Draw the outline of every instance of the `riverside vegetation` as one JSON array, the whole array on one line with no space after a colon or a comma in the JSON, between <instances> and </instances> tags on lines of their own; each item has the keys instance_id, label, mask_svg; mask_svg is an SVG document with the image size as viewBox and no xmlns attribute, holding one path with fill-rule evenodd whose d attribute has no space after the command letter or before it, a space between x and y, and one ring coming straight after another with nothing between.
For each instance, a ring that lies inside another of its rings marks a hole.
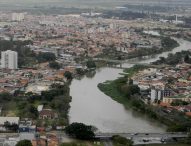
<instances>
[{"instance_id":1,"label":"riverside vegetation","mask_svg":"<svg viewBox=\"0 0 191 146\"><path fill-rule=\"evenodd\" d=\"M118 60L131 59L133 58L147 56L151 55L160 54L160 53L170 51L179 46L179 43L175 40L169 37L161 37L161 48L154 47L152 48L146 48L136 49L136 50L132 52L126 53L119 51L116 50L116 46L112 45L109 46L102 51L104 52L96 57L100 58L114 59ZM132 43L131 46L135 47L135 49L137 45ZM139 32L142 33L142 31Z\"/></svg>"},{"instance_id":2,"label":"riverside vegetation","mask_svg":"<svg viewBox=\"0 0 191 146\"><path fill-rule=\"evenodd\" d=\"M70 104L71 98L69 95L69 85L66 83L65 85L57 84L53 84L51 85L51 89L48 91L43 91L41 95L35 94L31 92L27 93L24 93L20 91L18 91L13 95L12 95L8 93L1 93L0 96L0 101L4 106L3 115L12 114L10 115L18 116L24 118L31 118L35 120L38 127L39 126L43 126L48 127L46 126L51 126L54 128L58 125L67 125L68 123L68 111L70 107L69 102ZM43 104L45 107L54 109L55 112L59 114L57 119L47 120L42 120L38 119L38 115L37 106L41 104Z\"/></svg>"},{"instance_id":3,"label":"riverside vegetation","mask_svg":"<svg viewBox=\"0 0 191 146\"><path fill-rule=\"evenodd\" d=\"M191 119L179 112L175 111L172 112L170 116L164 115L162 111L163 111L162 107L155 106L149 105L151 104L146 104L143 102L139 87L137 85L133 85L132 83L131 76L141 70L148 67L149 66L138 65L136 65L133 67L125 70L123 71L129 75L123 75L123 77L121 77L113 81L107 81L103 83L98 84L98 88L107 95L111 97L114 100L122 104L127 108L132 108L137 111L145 114L152 118L161 122L166 125L168 126L167 131L177 132L177 131L181 132L186 131L190 128L191 128Z\"/></svg>"}]
</instances>

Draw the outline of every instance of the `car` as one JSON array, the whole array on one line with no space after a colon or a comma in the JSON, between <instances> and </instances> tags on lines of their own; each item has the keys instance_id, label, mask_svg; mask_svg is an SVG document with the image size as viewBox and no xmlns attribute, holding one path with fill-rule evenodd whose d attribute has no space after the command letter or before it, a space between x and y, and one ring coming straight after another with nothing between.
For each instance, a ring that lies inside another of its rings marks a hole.
<instances>
[{"instance_id":1,"label":"car","mask_svg":"<svg viewBox=\"0 0 191 146\"><path fill-rule=\"evenodd\" d=\"M145 135L149 135L147 132Z\"/></svg>"},{"instance_id":2,"label":"car","mask_svg":"<svg viewBox=\"0 0 191 146\"><path fill-rule=\"evenodd\" d=\"M165 141L165 139L163 138L161 138L161 142L164 143Z\"/></svg>"},{"instance_id":3,"label":"car","mask_svg":"<svg viewBox=\"0 0 191 146\"><path fill-rule=\"evenodd\" d=\"M143 139L143 142L149 142L151 140L147 139Z\"/></svg>"}]
</instances>

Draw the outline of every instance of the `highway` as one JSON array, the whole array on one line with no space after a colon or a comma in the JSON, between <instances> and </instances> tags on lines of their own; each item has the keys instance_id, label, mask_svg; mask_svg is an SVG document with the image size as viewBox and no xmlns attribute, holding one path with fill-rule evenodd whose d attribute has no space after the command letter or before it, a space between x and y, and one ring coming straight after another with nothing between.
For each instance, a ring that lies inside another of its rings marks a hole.
<instances>
[{"instance_id":1,"label":"highway","mask_svg":"<svg viewBox=\"0 0 191 146\"><path fill-rule=\"evenodd\" d=\"M134 143L135 144L150 144L154 143L155 144L165 142L165 140L169 139L178 138L184 138L188 136L188 134L186 133L173 133L168 132L166 133L98 133L96 134L96 138L98 138L102 140L107 140L107 141L114 135L118 135L128 138L126 139L131 139Z\"/></svg>"},{"instance_id":2,"label":"highway","mask_svg":"<svg viewBox=\"0 0 191 146\"><path fill-rule=\"evenodd\" d=\"M98 138L98 137L102 138L100 137L112 137L114 135L119 135L125 137L152 137L150 136L154 137L158 137L162 138L162 137L177 138L183 138L188 136L187 133L177 132L168 132L164 133L96 133L96 137Z\"/></svg>"}]
</instances>

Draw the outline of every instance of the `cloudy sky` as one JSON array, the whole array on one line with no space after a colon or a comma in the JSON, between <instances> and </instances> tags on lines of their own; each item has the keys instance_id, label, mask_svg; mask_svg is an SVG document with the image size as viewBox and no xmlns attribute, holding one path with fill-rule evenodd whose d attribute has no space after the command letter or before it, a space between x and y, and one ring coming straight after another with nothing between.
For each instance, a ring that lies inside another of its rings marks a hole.
<instances>
[{"instance_id":1,"label":"cloudy sky","mask_svg":"<svg viewBox=\"0 0 191 146\"><path fill-rule=\"evenodd\" d=\"M73 7L81 7L85 6L86 7L90 6L93 7L93 6L98 7L106 7L104 6L110 7L117 6L121 6L125 4L142 4L157 5L155 4L165 5L168 3L170 3L170 5L174 4L178 6L182 6L182 5L186 6L191 5L191 0L0 0L0 5L21 5L29 6L40 5L64 6Z\"/></svg>"}]
</instances>

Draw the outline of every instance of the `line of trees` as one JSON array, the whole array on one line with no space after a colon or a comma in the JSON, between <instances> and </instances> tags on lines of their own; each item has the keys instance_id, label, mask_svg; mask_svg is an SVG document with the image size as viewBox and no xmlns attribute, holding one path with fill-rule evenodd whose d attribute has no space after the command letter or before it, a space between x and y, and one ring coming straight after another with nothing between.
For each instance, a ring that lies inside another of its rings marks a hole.
<instances>
[{"instance_id":1,"label":"line of trees","mask_svg":"<svg viewBox=\"0 0 191 146\"><path fill-rule=\"evenodd\" d=\"M183 62L184 61L186 63L191 64L191 59L190 55L191 57L191 52L189 51L180 51L182 52L178 52L174 54L169 54L167 58L161 57L160 58L160 59L152 63L153 64L157 65L161 64L176 65L179 63Z\"/></svg>"},{"instance_id":2,"label":"line of trees","mask_svg":"<svg viewBox=\"0 0 191 146\"><path fill-rule=\"evenodd\" d=\"M21 67L31 66L37 64L35 63L39 63L46 62L55 61L56 58L54 54L49 52L42 52L38 54L37 54L33 51L26 45L28 45L32 44L32 41L14 41L0 40L0 52L3 51L9 50L16 51L18 54L18 66Z\"/></svg>"},{"instance_id":3,"label":"line of trees","mask_svg":"<svg viewBox=\"0 0 191 146\"><path fill-rule=\"evenodd\" d=\"M74 138L80 139L83 140L90 140L94 139L95 135L94 130L95 132L95 128L92 126L86 125L82 123L73 123L71 124L65 128L65 132L70 136Z\"/></svg>"}]
</instances>

